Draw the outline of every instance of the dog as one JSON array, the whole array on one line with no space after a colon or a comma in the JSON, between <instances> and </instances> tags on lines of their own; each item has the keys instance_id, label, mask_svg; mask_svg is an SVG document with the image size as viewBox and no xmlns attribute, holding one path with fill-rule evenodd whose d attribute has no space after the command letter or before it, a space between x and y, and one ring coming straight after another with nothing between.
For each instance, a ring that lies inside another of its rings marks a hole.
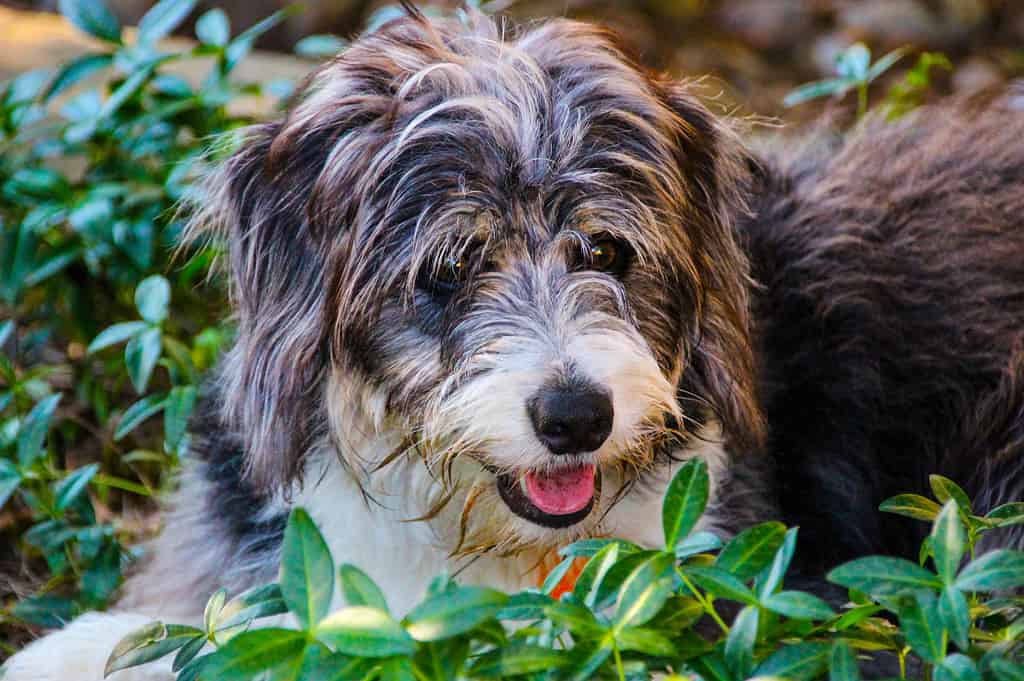
<instances>
[{"instance_id":1,"label":"dog","mask_svg":"<svg viewBox=\"0 0 1024 681\"><path fill-rule=\"evenodd\" d=\"M286 516L294 505L308 509L337 560L356 564L378 581L396 614L409 610L437 572L511 591L534 585L553 551L581 537L614 536L658 547L661 494L681 463L698 456L708 462L713 500L701 527L727 536L761 520L778 519L801 528L794 577L827 591L821 574L841 561L868 553L915 553L923 529L877 511L887 495L926 488L928 473L946 474L964 485L981 513L1024 493L1024 91L926 108L893 123L869 118L851 133L765 151L744 148L730 121L712 114L684 84L657 77L633 62L610 33L586 24L554 19L513 36L478 14L465 22L428 20L413 12L356 41L310 77L282 119L251 127L204 182L193 229L224 241L238 336L194 417L191 461L148 564L127 585L115 612L81 617L11 658L7 681L97 680L116 641L151 619L194 622L217 586L236 590L275 579ZM119 672L113 679L169 678L160 664ZM981 548L1024 545L1020 531L1002 531Z\"/></svg>"}]
</instances>

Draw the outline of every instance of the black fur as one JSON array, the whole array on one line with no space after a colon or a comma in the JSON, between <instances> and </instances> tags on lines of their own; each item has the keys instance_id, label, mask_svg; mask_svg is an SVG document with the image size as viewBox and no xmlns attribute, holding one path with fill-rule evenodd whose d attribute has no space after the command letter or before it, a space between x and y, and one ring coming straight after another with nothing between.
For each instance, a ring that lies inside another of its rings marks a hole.
<instances>
[{"instance_id":1,"label":"black fur","mask_svg":"<svg viewBox=\"0 0 1024 681\"><path fill-rule=\"evenodd\" d=\"M927 525L877 511L881 501L900 492L928 493L928 474L943 474L964 486L982 512L1024 496L1024 143L1024 115L1018 97L977 104L946 105L897 123L875 122L839 141L786 158L768 156L757 161L749 195L754 212L738 227L752 262L756 343L777 501L783 521L801 527L798 557L806 573L819 573L853 557L871 553L915 555ZM1001 536L1002 543L1021 544L1020 532Z\"/></svg>"}]
</instances>

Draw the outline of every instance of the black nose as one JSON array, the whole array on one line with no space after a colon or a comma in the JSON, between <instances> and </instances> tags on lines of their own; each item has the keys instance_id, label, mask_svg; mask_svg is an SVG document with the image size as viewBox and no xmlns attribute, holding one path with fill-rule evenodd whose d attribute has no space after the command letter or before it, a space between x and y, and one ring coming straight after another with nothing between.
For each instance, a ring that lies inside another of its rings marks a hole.
<instances>
[{"instance_id":1,"label":"black nose","mask_svg":"<svg viewBox=\"0 0 1024 681\"><path fill-rule=\"evenodd\" d=\"M537 436L553 454L571 454L594 451L600 448L611 432L613 421L613 405L609 394L591 385L560 385L543 387L527 402L527 409Z\"/></svg>"}]
</instances>

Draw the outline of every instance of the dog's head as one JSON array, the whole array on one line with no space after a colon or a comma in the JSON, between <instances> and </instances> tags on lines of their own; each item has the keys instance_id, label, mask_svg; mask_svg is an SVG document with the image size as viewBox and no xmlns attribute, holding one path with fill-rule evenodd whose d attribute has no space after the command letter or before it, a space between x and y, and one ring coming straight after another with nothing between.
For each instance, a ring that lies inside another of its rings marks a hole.
<instances>
[{"instance_id":1,"label":"dog's head","mask_svg":"<svg viewBox=\"0 0 1024 681\"><path fill-rule=\"evenodd\" d=\"M226 364L225 415L248 441L248 473L255 484L277 488L303 473L303 455L329 436L352 464L366 471L382 461L355 461L366 452L346 452L345 404L357 399L372 428L400 433L404 448L419 453L444 489L457 490L465 513L478 513L518 546L588 530L622 489L666 456L679 453L706 418L717 419L726 438L740 447L754 446L761 436L749 335L746 262L730 230L735 190L729 141L710 114L679 86L656 79L629 60L606 32L584 24L557 20L510 39L480 16L467 25L407 17L361 39L310 77L284 120L250 128L237 152L209 179L213 190L198 221L219 224L227 237L239 326L237 344ZM477 527L471 544L491 547L498 539Z\"/></svg>"}]
</instances>

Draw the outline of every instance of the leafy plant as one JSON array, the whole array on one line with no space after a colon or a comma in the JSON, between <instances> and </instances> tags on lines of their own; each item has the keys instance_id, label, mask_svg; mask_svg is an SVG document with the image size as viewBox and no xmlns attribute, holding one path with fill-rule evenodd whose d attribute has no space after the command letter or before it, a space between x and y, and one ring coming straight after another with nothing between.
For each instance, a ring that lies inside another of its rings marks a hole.
<instances>
[{"instance_id":1,"label":"leafy plant","mask_svg":"<svg viewBox=\"0 0 1024 681\"><path fill-rule=\"evenodd\" d=\"M195 282L206 277L214 253L185 250L177 265L169 260L183 227L175 206L193 184L190 166L207 152L209 141L251 121L233 112L236 100L265 92L260 84L235 82L231 73L259 36L288 14L281 11L232 38L226 14L215 8L198 18L196 46L169 53L159 41L180 25L196 6L195 0L161 0L144 15L132 40L102 0L61 0L60 9L70 22L97 40L96 51L74 59L55 72L32 71L0 85L0 405L0 503L8 520L4 528L27 570L39 574L40 592L25 599L5 598L6 621L55 627L83 608L102 608L119 581L122 567L134 555L123 547L126 531L100 519L97 509L146 502L187 447L185 425L200 379L229 333L219 322L222 310L195 292ZM204 79L197 85L169 72L171 66L186 59L208 67ZM171 299L191 312L187 317L170 314ZM146 421L161 410L164 415L162 432ZM123 360L104 348L125 342Z\"/></svg>"},{"instance_id":2,"label":"leafy plant","mask_svg":"<svg viewBox=\"0 0 1024 681\"><path fill-rule=\"evenodd\" d=\"M886 501L882 508L933 523L918 563L895 557L865 557L834 569L827 580L849 589L849 602L838 611L814 594L785 588L786 574L796 548L797 531L772 522L753 526L726 542L698 527L710 494L706 464L694 459L680 468L665 494L662 515L665 545L652 551L618 539L584 539L561 550L564 559L539 589L508 595L483 587L457 584L442 574L431 583L422 601L401 619L389 611L385 595L369 576L351 564L336 568L323 537L303 509L293 509L286 529L278 583L252 589L231 600L220 590L209 600L202 629L155 622L125 638L109 658L107 673L172 655L178 679L406 679L419 681L510 677L528 679L647 678L656 673L732 681L756 677L859 679L861 662L884 653L897 661L901 678L915 668L918 677L939 680L1015 681L1024 670L1024 598L1010 594L1024 585L1024 552L998 548L974 558L977 543L986 532L1024 523L1024 503L1009 504L977 516L963 491L948 479L932 476L935 500L906 494ZM577 559L587 561L571 590L556 599L551 594ZM296 625L253 628L255 620L293 621ZM329 612L336 589L347 605ZM729 623L724 612L739 610ZM705 619L713 629L696 627Z\"/></svg>"},{"instance_id":3,"label":"leafy plant","mask_svg":"<svg viewBox=\"0 0 1024 681\"><path fill-rule=\"evenodd\" d=\"M784 106L791 107L820 97L831 97L841 99L854 89L857 93L857 118L861 117L868 111L868 90L871 83L897 63L907 52L907 48L901 48L888 53L872 64L870 49L862 43L855 43L837 55L835 63L836 77L807 83L793 90L784 99Z\"/></svg>"},{"instance_id":4,"label":"leafy plant","mask_svg":"<svg viewBox=\"0 0 1024 681\"><path fill-rule=\"evenodd\" d=\"M953 68L952 63L944 54L933 52L922 52L915 64L907 73L903 80L894 84L886 95L884 105L887 111L887 115L890 120L898 118L924 103L926 97L932 89L932 69L939 69L949 71Z\"/></svg>"}]
</instances>

